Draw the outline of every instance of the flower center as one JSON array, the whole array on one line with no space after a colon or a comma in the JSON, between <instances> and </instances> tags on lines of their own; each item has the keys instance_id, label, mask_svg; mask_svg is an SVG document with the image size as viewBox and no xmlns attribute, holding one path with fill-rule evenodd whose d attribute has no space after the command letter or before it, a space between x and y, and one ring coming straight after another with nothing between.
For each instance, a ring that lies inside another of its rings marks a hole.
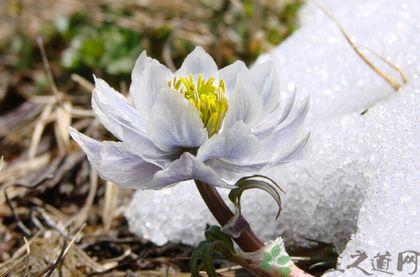
<instances>
[{"instance_id":1,"label":"flower center","mask_svg":"<svg viewBox=\"0 0 420 277\"><path fill-rule=\"evenodd\" d=\"M180 93L198 110L201 119L208 132L209 137L217 133L220 129L228 107L227 99L225 93L225 83L222 79L217 83L213 76L206 80L200 74L196 79L191 75L185 77L175 77L168 82L168 86Z\"/></svg>"}]
</instances>

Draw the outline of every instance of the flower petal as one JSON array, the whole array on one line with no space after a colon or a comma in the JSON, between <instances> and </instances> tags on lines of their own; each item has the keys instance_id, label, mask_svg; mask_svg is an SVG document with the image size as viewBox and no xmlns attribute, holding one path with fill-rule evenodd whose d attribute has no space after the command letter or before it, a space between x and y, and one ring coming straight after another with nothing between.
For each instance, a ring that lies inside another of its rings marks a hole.
<instances>
[{"instance_id":1,"label":"flower petal","mask_svg":"<svg viewBox=\"0 0 420 277\"><path fill-rule=\"evenodd\" d=\"M259 143L246 124L241 121L237 121L231 128L223 130L224 131L213 136L200 147L197 153L197 159L204 161L215 158L222 158L230 160L235 160L247 158L259 151Z\"/></svg>"},{"instance_id":2,"label":"flower petal","mask_svg":"<svg viewBox=\"0 0 420 277\"><path fill-rule=\"evenodd\" d=\"M281 124L281 119L282 105L278 104L275 109L260 120L252 129L252 133L255 135L260 135L264 133L272 132L275 128Z\"/></svg>"},{"instance_id":3,"label":"flower petal","mask_svg":"<svg viewBox=\"0 0 420 277\"><path fill-rule=\"evenodd\" d=\"M282 114L279 120L282 122L288 117L292 109L295 104L296 98L296 91L297 89L295 85L293 88L292 95L287 98L283 107Z\"/></svg>"},{"instance_id":4,"label":"flower petal","mask_svg":"<svg viewBox=\"0 0 420 277\"><path fill-rule=\"evenodd\" d=\"M100 176L104 179L115 183L121 186L129 188L143 188L143 184L149 184L155 173L162 169L154 164L148 163L138 156L135 155L128 151L123 143L111 142L100 142L84 135L72 128L69 128L69 132L73 139L76 140L83 150L86 153L91 164L97 171Z\"/></svg>"},{"instance_id":5,"label":"flower petal","mask_svg":"<svg viewBox=\"0 0 420 277\"><path fill-rule=\"evenodd\" d=\"M278 166L284 164L304 158L311 150L311 144L310 133L307 133L304 137L295 143L293 147L289 150L285 152L277 157L275 159L270 165L271 166Z\"/></svg>"},{"instance_id":6,"label":"flower petal","mask_svg":"<svg viewBox=\"0 0 420 277\"><path fill-rule=\"evenodd\" d=\"M176 73L177 76L186 76L190 74L195 75L202 74L205 79L211 77L216 77L217 70L217 66L213 59L210 55L206 53L204 49L199 46L197 46L185 59L180 69Z\"/></svg>"},{"instance_id":7,"label":"flower petal","mask_svg":"<svg viewBox=\"0 0 420 277\"><path fill-rule=\"evenodd\" d=\"M127 143L137 155L140 155L145 158L160 160L165 160L168 153L165 152L156 147L145 134L143 129L145 128L143 121L138 112L125 101L124 97L109 86L105 81L95 78L96 86L92 96L92 106L98 120L112 133L119 139Z\"/></svg>"},{"instance_id":8,"label":"flower petal","mask_svg":"<svg viewBox=\"0 0 420 277\"><path fill-rule=\"evenodd\" d=\"M277 127L285 121L289 116L295 103L296 94L294 90L292 95L286 99L284 105L279 105L265 118L261 121L258 124L252 131L256 136L260 136L268 133L273 131Z\"/></svg>"},{"instance_id":9,"label":"flower petal","mask_svg":"<svg viewBox=\"0 0 420 277\"><path fill-rule=\"evenodd\" d=\"M254 161L265 161L270 160L278 155L283 152L287 151L292 148L296 141L300 136L309 107L309 99L307 98L295 109L296 111L289 115L283 123L268 132L263 132L259 134L256 134L256 136L259 141L265 147L261 147L260 151L254 157Z\"/></svg>"},{"instance_id":10,"label":"flower petal","mask_svg":"<svg viewBox=\"0 0 420 277\"><path fill-rule=\"evenodd\" d=\"M196 108L191 105L184 97L181 93L167 89L160 94L156 102L152 108L149 120L146 125L147 134L156 146L165 151L173 151L180 148L195 148L200 146L207 140L208 136L207 132Z\"/></svg>"},{"instance_id":11,"label":"flower petal","mask_svg":"<svg viewBox=\"0 0 420 277\"><path fill-rule=\"evenodd\" d=\"M92 104L94 112L98 114L98 118L104 126L114 134L117 138L121 139L122 135L122 130L120 124L112 124L111 121L121 122L135 129L140 131L144 130L144 121L140 115L133 107L129 105L124 96L108 85L105 81L94 76L95 82L95 88L92 95ZM104 113L105 117L101 114L101 110Z\"/></svg>"},{"instance_id":12,"label":"flower petal","mask_svg":"<svg viewBox=\"0 0 420 277\"><path fill-rule=\"evenodd\" d=\"M138 136L130 134L130 131L126 131L128 132L124 135L124 141L126 145L126 149L135 155L139 156L143 159L148 162L156 165L162 168L166 167L174 161L179 155L180 151L165 152L156 147L150 140L141 140Z\"/></svg>"},{"instance_id":13,"label":"flower petal","mask_svg":"<svg viewBox=\"0 0 420 277\"><path fill-rule=\"evenodd\" d=\"M154 177L151 182L150 188L155 189L159 189L164 187L178 182L192 179L201 181L207 184L220 187L231 187L226 183L225 183L215 171L200 161L197 160L191 153L185 152L179 159L175 161L167 168L156 173Z\"/></svg>"},{"instance_id":14,"label":"flower petal","mask_svg":"<svg viewBox=\"0 0 420 277\"><path fill-rule=\"evenodd\" d=\"M280 95L279 84L279 79L277 71L274 63L270 61L267 61L260 64L255 65L250 69L248 74L247 74L261 97L262 98L264 111L268 113L272 111L276 107L279 100Z\"/></svg>"},{"instance_id":15,"label":"flower petal","mask_svg":"<svg viewBox=\"0 0 420 277\"><path fill-rule=\"evenodd\" d=\"M229 100L227 113L223 124L223 128L228 128L233 126L235 122L242 121L251 127L251 128L258 122L262 115L263 111L263 104L262 100L260 96L254 87L247 79L245 74L240 74L234 90Z\"/></svg>"},{"instance_id":16,"label":"flower petal","mask_svg":"<svg viewBox=\"0 0 420 277\"><path fill-rule=\"evenodd\" d=\"M266 146L267 141L272 140L276 141L280 143L285 137L289 137L297 131L301 129L306 118L306 116L309 110L310 102L308 97L303 100L303 102L297 107L295 112L289 114L283 122L270 132L262 132L256 135L259 140Z\"/></svg>"},{"instance_id":17,"label":"flower petal","mask_svg":"<svg viewBox=\"0 0 420 277\"><path fill-rule=\"evenodd\" d=\"M240 174L245 174L251 175L258 172L262 170L281 165L303 158L310 150L310 133L309 133L291 147L282 153L277 155L274 159L265 161L244 163L236 163L232 162L222 159L213 159L206 162L207 165L211 167L217 172L225 179L230 179L234 178Z\"/></svg>"},{"instance_id":18,"label":"flower petal","mask_svg":"<svg viewBox=\"0 0 420 277\"><path fill-rule=\"evenodd\" d=\"M148 118L150 110L156 100L157 96L160 92L168 87L168 82L173 76L172 72L165 66L159 63L157 60L148 58L144 50L137 60L134 68L132 72L132 82L130 88L130 94L133 100L135 106L144 120Z\"/></svg>"},{"instance_id":19,"label":"flower petal","mask_svg":"<svg viewBox=\"0 0 420 277\"><path fill-rule=\"evenodd\" d=\"M131 75L132 80L136 79L142 72L153 60L153 59L147 56L147 53L144 49L137 59L133 68Z\"/></svg>"},{"instance_id":20,"label":"flower petal","mask_svg":"<svg viewBox=\"0 0 420 277\"><path fill-rule=\"evenodd\" d=\"M223 159L215 158L217 159L210 159L204 163L212 168L222 176L226 178L230 179L229 176L236 176L236 174L244 174L251 175L260 171L265 167L269 165L269 162L247 163L241 163L233 162Z\"/></svg>"},{"instance_id":21,"label":"flower petal","mask_svg":"<svg viewBox=\"0 0 420 277\"><path fill-rule=\"evenodd\" d=\"M226 94L228 98L234 89L236 84L237 79L240 73L242 72L246 72L249 70L248 69L244 62L243 62L239 60L219 70L219 78L220 80L224 80L226 87Z\"/></svg>"}]
</instances>

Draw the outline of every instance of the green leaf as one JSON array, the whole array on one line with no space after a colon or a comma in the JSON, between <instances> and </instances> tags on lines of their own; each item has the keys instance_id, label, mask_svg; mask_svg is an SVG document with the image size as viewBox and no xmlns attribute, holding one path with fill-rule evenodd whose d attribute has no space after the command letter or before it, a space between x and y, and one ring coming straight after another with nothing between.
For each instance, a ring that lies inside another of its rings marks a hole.
<instances>
[{"instance_id":1,"label":"green leaf","mask_svg":"<svg viewBox=\"0 0 420 277\"><path fill-rule=\"evenodd\" d=\"M290 257L288 256L282 256L277 260L278 264L283 265L287 264L290 260Z\"/></svg>"},{"instance_id":2,"label":"green leaf","mask_svg":"<svg viewBox=\"0 0 420 277\"><path fill-rule=\"evenodd\" d=\"M289 276L291 272L291 269L288 267L281 267L279 270L279 271L282 277L283 276Z\"/></svg>"},{"instance_id":3,"label":"green leaf","mask_svg":"<svg viewBox=\"0 0 420 277\"><path fill-rule=\"evenodd\" d=\"M263 270L268 271L271 269L271 266L268 262L264 261L263 261L260 266Z\"/></svg>"},{"instance_id":4,"label":"green leaf","mask_svg":"<svg viewBox=\"0 0 420 277\"><path fill-rule=\"evenodd\" d=\"M240 214L241 210L240 200L243 192L250 189L260 189L265 191L270 194L277 203L279 208L276 218L277 219L280 214L281 210L281 202L280 191L283 192L283 190L271 179L267 177L260 175L255 175L242 178L235 184L236 188L232 189L229 194L229 198L234 204L239 212ZM259 180L254 178L260 178L265 180Z\"/></svg>"},{"instance_id":5,"label":"green leaf","mask_svg":"<svg viewBox=\"0 0 420 277\"><path fill-rule=\"evenodd\" d=\"M263 260L266 262L271 262L273 259L272 255L268 252L264 252L263 255Z\"/></svg>"},{"instance_id":6,"label":"green leaf","mask_svg":"<svg viewBox=\"0 0 420 277\"><path fill-rule=\"evenodd\" d=\"M222 241L229 249L232 253L236 252L234 250L233 242L230 236L229 237L226 233L222 232L219 226L210 226L205 232L205 236L208 241Z\"/></svg>"},{"instance_id":7,"label":"green leaf","mask_svg":"<svg viewBox=\"0 0 420 277\"><path fill-rule=\"evenodd\" d=\"M243 179L249 179L260 178L264 179L268 181L282 192L285 194L287 193L273 180L273 179L263 175L257 174L249 176L242 178Z\"/></svg>"},{"instance_id":8,"label":"green leaf","mask_svg":"<svg viewBox=\"0 0 420 277\"><path fill-rule=\"evenodd\" d=\"M209 276L210 277L215 277L218 275L217 274L214 267L213 260L213 253L214 243L208 243L204 248L202 254L202 262L203 268Z\"/></svg>"},{"instance_id":9,"label":"green leaf","mask_svg":"<svg viewBox=\"0 0 420 277\"><path fill-rule=\"evenodd\" d=\"M218 240L220 241L215 241L213 242L215 254L218 253L222 254L223 258L228 260L234 258L234 257L236 254L233 248L232 250L229 245L228 246L225 242Z\"/></svg>"},{"instance_id":10,"label":"green leaf","mask_svg":"<svg viewBox=\"0 0 420 277\"><path fill-rule=\"evenodd\" d=\"M193 277L199 277L199 272L201 268L207 272L210 277L216 276L216 273L213 262L214 259L224 259L228 260L233 261L237 258L236 253L233 247L233 243L231 238L226 234L222 232L218 226L211 226L206 230L205 234L206 240L201 242L198 246L193 252L191 256L190 263L190 270Z\"/></svg>"},{"instance_id":11,"label":"green leaf","mask_svg":"<svg viewBox=\"0 0 420 277\"><path fill-rule=\"evenodd\" d=\"M120 74L126 74L130 72L138 55L139 55L142 49L141 44L141 35L137 32L123 27L104 24L95 28L87 24L83 24L75 29L73 35L69 36L71 39L70 46L65 51L62 57L62 64L66 67L74 70L78 70L86 68L95 69L103 69L108 73L113 75ZM65 27L63 22L62 27Z\"/></svg>"},{"instance_id":12,"label":"green leaf","mask_svg":"<svg viewBox=\"0 0 420 277\"><path fill-rule=\"evenodd\" d=\"M271 253L273 257L276 257L280 254L281 250L280 246L278 245L276 245L272 248Z\"/></svg>"},{"instance_id":13,"label":"green leaf","mask_svg":"<svg viewBox=\"0 0 420 277\"><path fill-rule=\"evenodd\" d=\"M194 277L200 277L199 272L200 268L199 259L201 255L202 251L202 250L199 245L192 253L190 259L190 266L191 276Z\"/></svg>"}]
</instances>

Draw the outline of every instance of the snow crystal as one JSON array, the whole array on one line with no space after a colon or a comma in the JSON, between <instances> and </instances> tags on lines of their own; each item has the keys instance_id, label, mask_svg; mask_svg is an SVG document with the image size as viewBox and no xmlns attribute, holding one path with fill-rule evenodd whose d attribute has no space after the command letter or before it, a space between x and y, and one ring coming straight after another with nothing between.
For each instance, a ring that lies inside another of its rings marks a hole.
<instances>
[{"instance_id":1,"label":"snow crystal","mask_svg":"<svg viewBox=\"0 0 420 277\"><path fill-rule=\"evenodd\" d=\"M282 44L259 60L271 58L277 62L283 90L293 83L297 85L299 99L309 94L312 101L309 124L313 139L313 152L309 159L267 172L288 192L283 198L283 212L275 223L276 205L264 192L246 193L243 200L244 212L255 232L267 240L283 235L286 243L305 244L305 238L317 239L335 244L339 249L343 249L351 234L357 232L342 255L341 262L345 266L354 250L393 251L410 250L409 243L414 247L413 242L419 236L418 204L420 200L414 191L416 172L416 147L417 141L415 123L418 119L420 60L420 1L371 0L327 0L319 2L335 15L357 44L371 49L399 66L407 75L409 82L401 91L396 92L360 60L349 46L331 20L310 3L302 9L301 18L303 26ZM207 224L215 223L201 200L193 182L186 182L177 186L160 191L137 191L126 214L132 231L158 244L163 244L169 240L193 244L203 239L203 233ZM397 79L397 75L371 54L366 52L373 61ZM227 191L221 191L226 198Z\"/></svg>"},{"instance_id":2,"label":"snow crystal","mask_svg":"<svg viewBox=\"0 0 420 277\"><path fill-rule=\"evenodd\" d=\"M409 85L387 102L372 108L365 116L370 123L360 127L359 132L365 132L371 148L377 151L369 153L375 161L370 164L375 174L366 193L366 198L360 210L357 233L352 238L347 245L339 260L340 268L346 271L328 274L328 276L366 276L360 269L354 268L347 269L356 259L350 255L355 255L358 251L365 252L368 258L359 267L376 276L389 276L389 274L375 271L370 261L376 256L389 254L389 265L382 269L398 276L408 276L414 269L414 264L405 264L399 272L397 267L399 254L406 251L416 251L420 256L420 229L419 210L420 196L418 189L420 183L418 142L420 141L420 131L417 124L419 118L420 96L420 81L415 81ZM419 267L416 274L420 274Z\"/></svg>"}]
</instances>

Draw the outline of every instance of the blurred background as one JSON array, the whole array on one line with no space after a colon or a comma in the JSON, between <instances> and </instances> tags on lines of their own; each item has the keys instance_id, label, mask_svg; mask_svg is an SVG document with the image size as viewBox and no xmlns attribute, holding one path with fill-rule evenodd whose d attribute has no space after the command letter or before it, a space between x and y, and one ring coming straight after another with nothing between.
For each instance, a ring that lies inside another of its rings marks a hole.
<instances>
[{"instance_id":1,"label":"blurred background","mask_svg":"<svg viewBox=\"0 0 420 277\"><path fill-rule=\"evenodd\" d=\"M142 50L173 69L178 68L186 55L197 45L201 45L213 56L220 67L241 59L249 65L262 53L279 44L297 28L297 12L302 4L302 0L199 0L124 0L120 1L102 0L83 1L71 0L1 0L0 5L0 154L2 158L0 176L0 276L83 276L87 275L122 276L187 276L191 246L172 243L159 247L130 233L122 212L131 199L132 190L119 190L114 184L104 182L92 171L84 155L68 136L66 128L70 125L97 139L111 139L102 126L96 122L90 109L90 93L92 89L92 74L100 76L126 95L130 81L130 73L135 60ZM220 264L222 274L229 276L238 271L225 264Z\"/></svg>"}]
</instances>

